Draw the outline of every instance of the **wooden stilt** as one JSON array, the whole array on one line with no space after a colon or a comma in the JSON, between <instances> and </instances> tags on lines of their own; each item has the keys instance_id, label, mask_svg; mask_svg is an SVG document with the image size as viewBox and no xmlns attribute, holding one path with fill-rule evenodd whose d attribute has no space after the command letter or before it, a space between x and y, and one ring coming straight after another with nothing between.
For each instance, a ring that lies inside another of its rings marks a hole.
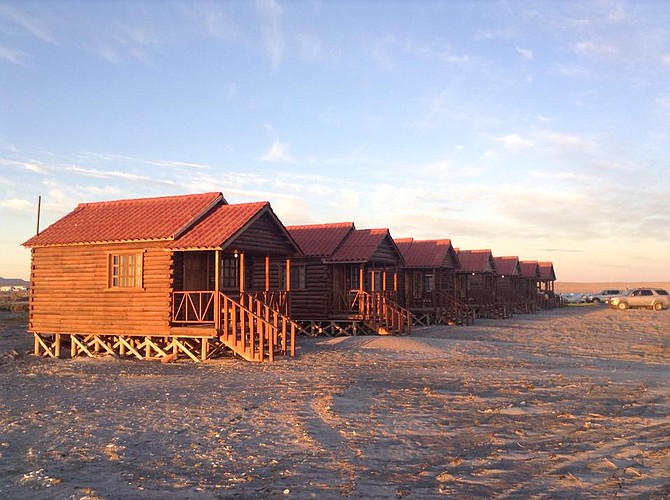
<instances>
[{"instance_id":1,"label":"wooden stilt","mask_svg":"<svg viewBox=\"0 0 670 500\"><path fill-rule=\"evenodd\" d=\"M204 336L201 340L201 361L205 361L207 358L209 347L209 339L205 337Z\"/></svg>"},{"instance_id":2,"label":"wooden stilt","mask_svg":"<svg viewBox=\"0 0 670 500\"><path fill-rule=\"evenodd\" d=\"M85 340L83 341L78 338L77 335L73 334L70 336L73 347L73 349L76 344L77 348L75 351L75 354L72 355L73 358L79 350L85 353L90 357L94 357L94 354L90 352L86 345L85 344Z\"/></svg>"}]
</instances>

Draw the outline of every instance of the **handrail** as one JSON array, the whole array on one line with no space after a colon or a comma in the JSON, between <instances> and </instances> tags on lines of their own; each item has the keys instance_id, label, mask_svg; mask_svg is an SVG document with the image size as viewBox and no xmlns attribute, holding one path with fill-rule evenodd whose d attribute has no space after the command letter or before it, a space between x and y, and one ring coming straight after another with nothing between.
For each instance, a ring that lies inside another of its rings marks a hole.
<instances>
[{"instance_id":1,"label":"handrail","mask_svg":"<svg viewBox=\"0 0 670 500\"><path fill-rule=\"evenodd\" d=\"M174 291L173 296L172 323L181 326L202 324L215 325L215 307L219 307L220 322L219 339L236 353L250 361L274 361L274 355L277 350L285 355L295 356L295 334L300 327L287 316L252 294L242 292L237 300L220 292L216 301L216 291Z\"/></svg>"},{"instance_id":2,"label":"handrail","mask_svg":"<svg viewBox=\"0 0 670 500\"><path fill-rule=\"evenodd\" d=\"M378 331L385 328L390 333L395 333L402 334L406 329L408 334L411 334L411 313L406 309L402 307L392 300L387 292L369 292L361 290L352 290L347 293L347 302L350 312L355 312L361 315L363 321L368 322L373 329Z\"/></svg>"},{"instance_id":3,"label":"handrail","mask_svg":"<svg viewBox=\"0 0 670 500\"><path fill-rule=\"evenodd\" d=\"M279 346L281 354L295 356L295 337L296 329L300 327L288 318L253 296L242 292L239 302L221 292L220 297L222 310L221 335L223 341L230 344L233 350L240 350L252 360L263 361L266 346L268 350L269 361L273 361L275 351Z\"/></svg>"},{"instance_id":4,"label":"handrail","mask_svg":"<svg viewBox=\"0 0 670 500\"><path fill-rule=\"evenodd\" d=\"M462 322L468 325L473 324L475 320L475 310L463 301L458 298L453 294L446 290L440 290L437 295L439 298L440 306L451 310L452 319L457 323Z\"/></svg>"}]
</instances>

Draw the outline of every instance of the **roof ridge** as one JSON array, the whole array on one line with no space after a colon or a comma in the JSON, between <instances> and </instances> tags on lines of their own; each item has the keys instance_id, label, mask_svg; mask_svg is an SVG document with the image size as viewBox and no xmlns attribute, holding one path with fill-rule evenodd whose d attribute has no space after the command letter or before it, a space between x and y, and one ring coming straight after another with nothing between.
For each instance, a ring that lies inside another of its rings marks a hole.
<instances>
[{"instance_id":1,"label":"roof ridge","mask_svg":"<svg viewBox=\"0 0 670 500\"><path fill-rule=\"evenodd\" d=\"M354 222L338 222L336 223L323 223L319 224L289 225L285 226L288 230L301 229L313 229L336 228L353 227L355 230L355 226Z\"/></svg>"},{"instance_id":2,"label":"roof ridge","mask_svg":"<svg viewBox=\"0 0 670 500\"><path fill-rule=\"evenodd\" d=\"M114 204L129 203L136 203L148 201L164 201L168 199L179 199L191 197L202 197L218 195L225 201L222 193L218 191L211 191L213 192L197 193L174 195L169 195L154 197L132 198L126 198L115 200L107 200L92 202L86 202L80 203L76 206L78 207Z\"/></svg>"}]
</instances>

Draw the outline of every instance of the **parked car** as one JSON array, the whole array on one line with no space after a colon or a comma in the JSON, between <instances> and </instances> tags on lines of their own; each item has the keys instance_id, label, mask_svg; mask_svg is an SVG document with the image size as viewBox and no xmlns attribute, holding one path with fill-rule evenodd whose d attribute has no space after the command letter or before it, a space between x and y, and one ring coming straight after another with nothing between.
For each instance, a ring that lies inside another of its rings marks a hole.
<instances>
[{"instance_id":1,"label":"parked car","mask_svg":"<svg viewBox=\"0 0 670 500\"><path fill-rule=\"evenodd\" d=\"M565 303L569 304L573 304L586 303L587 301L586 297L582 294L576 293L565 293L561 294L561 296L565 301Z\"/></svg>"},{"instance_id":2,"label":"parked car","mask_svg":"<svg viewBox=\"0 0 670 500\"><path fill-rule=\"evenodd\" d=\"M670 306L670 295L665 289L647 288L635 288L627 291L625 294L611 298L609 302L610 307L622 310L634 307L644 307L651 308L658 311L666 309Z\"/></svg>"},{"instance_id":3,"label":"parked car","mask_svg":"<svg viewBox=\"0 0 670 500\"><path fill-rule=\"evenodd\" d=\"M603 303L607 303L610 298L617 296L622 294L622 290L616 289L605 289L593 294L586 297L587 302Z\"/></svg>"}]
</instances>

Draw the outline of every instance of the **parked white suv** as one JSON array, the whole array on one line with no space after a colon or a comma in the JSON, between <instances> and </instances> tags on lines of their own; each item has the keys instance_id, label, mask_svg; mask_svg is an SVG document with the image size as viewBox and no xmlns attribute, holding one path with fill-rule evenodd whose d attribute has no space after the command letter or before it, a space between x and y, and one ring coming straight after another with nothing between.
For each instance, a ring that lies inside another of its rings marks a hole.
<instances>
[{"instance_id":1,"label":"parked white suv","mask_svg":"<svg viewBox=\"0 0 670 500\"><path fill-rule=\"evenodd\" d=\"M595 294L589 295L587 297L587 302L604 303L609 302L609 299L615 296L621 295L622 290L616 289L605 289L600 291Z\"/></svg>"},{"instance_id":2,"label":"parked white suv","mask_svg":"<svg viewBox=\"0 0 670 500\"><path fill-rule=\"evenodd\" d=\"M665 289L647 288L636 288L626 292L625 294L611 299L609 303L610 307L624 310L633 307L646 307L659 311L666 309L670 306L670 296Z\"/></svg>"}]
</instances>

